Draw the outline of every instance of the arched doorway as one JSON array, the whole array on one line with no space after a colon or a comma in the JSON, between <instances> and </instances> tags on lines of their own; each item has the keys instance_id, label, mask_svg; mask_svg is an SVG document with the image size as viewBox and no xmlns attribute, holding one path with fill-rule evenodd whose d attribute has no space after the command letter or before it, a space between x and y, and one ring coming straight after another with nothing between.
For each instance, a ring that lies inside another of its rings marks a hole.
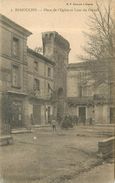
<instances>
[{"instance_id":1,"label":"arched doorway","mask_svg":"<svg viewBox=\"0 0 115 183\"><path fill-rule=\"evenodd\" d=\"M58 98L57 105L57 119L60 124L63 118L64 110L64 93L63 88L59 88L57 92L57 100Z\"/></svg>"}]
</instances>

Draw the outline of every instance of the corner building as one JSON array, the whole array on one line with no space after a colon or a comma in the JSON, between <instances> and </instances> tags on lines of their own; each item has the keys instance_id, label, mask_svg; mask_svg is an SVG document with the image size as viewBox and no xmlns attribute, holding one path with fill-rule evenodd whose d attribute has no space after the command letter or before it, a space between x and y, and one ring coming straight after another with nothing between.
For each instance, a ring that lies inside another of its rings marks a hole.
<instances>
[{"instance_id":1,"label":"corner building","mask_svg":"<svg viewBox=\"0 0 115 183\"><path fill-rule=\"evenodd\" d=\"M6 129L5 130L6 127L17 128L27 127L29 122L28 117L28 101L27 92L28 76L27 69L28 71L27 50L27 37L31 35L31 32L10 20L6 17L2 15L0 15L0 31L1 29L0 36L1 43L0 54L0 99L1 97L0 106L0 113L1 113L0 117L1 133L4 133Z\"/></svg>"},{"instance_id":2,"label":"corner building","mask_svg":"<svg viewBox=\"0 0 115 183\"><path fill-rule=\"evenodd\" d=\"M60 120L63 118L65 112L66 104L66 82L67 74L68 56L70 49L69 42L56 32L46 32L42 34L43 46L43 55L38 53L31 49L27 45L27 39L32 33L26 29L2 15L0 15L0 25L1 31L0 35L1 40L0 59L0 115L0 125L1 135L6 126L10 129L19 129L26 128L30 129L32 125L44 125L49 124L53 115Z\"/></svg>"}]
</instances>

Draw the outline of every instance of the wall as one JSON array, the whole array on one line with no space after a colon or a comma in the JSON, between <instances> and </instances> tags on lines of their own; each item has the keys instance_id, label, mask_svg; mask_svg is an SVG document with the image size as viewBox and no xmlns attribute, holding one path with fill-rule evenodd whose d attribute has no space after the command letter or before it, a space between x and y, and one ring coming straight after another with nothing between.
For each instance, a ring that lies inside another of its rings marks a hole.
<instances>
[{"instance_id":1,"label":"wall","mask_svg":"<svg viewBox=\"0 0 115 183\"><path fill-rule=\"evenodd\" d=\"M89 71L83 69L85 68L68 68L67 77L67 96L70 97L78 97L82 96L86 97L89 96L93 96L94 92L94 89L92 85L93 81L93 80L90 79L90 80L87 78L89 73ZM80 92L80 85L81 87L81 95Z\"/></svg>"},{"instance_id":2,"label":"wall","mask_svg":"<svg viewBox=\"0 0 115 183\"><path fill-rule=\"evenodd\" d=\"M0 16L0 38L1 42L0 53L0 86L1 84L0 90L3 94L7 93L8 97L12 100L10 105L9 108L12 109L13 102L19 101L22 103L23 109L23 114L22 114L24 121L23 120L24 126L25 126L29 125L28 112L28 104L26 96L28 79L27 76L27 38L31 33L22 27L9 20L9 19L1 15ZM19 79L19 85L17 86L13 86L12 83L12 66L15 65L19 67L19 75L18 73ZM18 40L18 55L14 55L13 52L13 38L17 38ZM18 120L22 121L17 118L22 118L21 117L20 113L19 115L17 113L17 117L16 123ZM6 119L2 119L1 123L5 122ZM8 103L7 106L8 108ZM14 110L13 113L14 115Z\"/></svg>"},{"instance_id":3,"label":"wall","mask_svg":"<svg viewBox=\"0 0 115 183\"><path fill-rule=\"evenodd\" d=\"M68 70L67 77L67 97L78 97L79 95L78 80L78 73L76 71L72 71Z\"/></svg>"},{"instance_id":4,"label":"wall","mask_svg":"<svg viewBox=\"0 0 115 183\"><path fill-rule=\"evenodd\" d=\"M32 91L33 89L33 83L35 82L33 82L35 78L38 79L39 79L40 83L40 94L39 96L43 98L45 98L49 97L48 88L48 82L53 90L54 85L53 76L53 67L52 65L47 63L43 60L38 57L31 55L33 54L28 53L28 58L27 56L28 62L28 81L29 79L28 87L28 91ZM38 63L38 71L35 71L34 66L34 61L37 61ZM52 68L51 69L51 75L52 76L48 77L48 67Z\"/></svg>"},{"instance_id":5,"label":"wall","mask_svg":"<svg viewBox=\"0 0 115 183\"><path fill-rule=\"evenodd\" d=\"M68 68L67 81L67 97L78 99L76 98L80 99L72 104L75 106L71 107L68 106L68 110L70 114L76 114L76 111L77 113L79 107L82 106L82 101L84 106L86 107L86 119L90 118L95 119L95 122L98 123L110 123L110 108L108 102L110 102L109 98L110 92L110 85L106 84L108 83L103 83L99 85L93 85L94 82L90 75L90 72L84 68L83 63L80 63L76 64L69 64ZM91 98L92 102L89 106L85 101L86 97L89 101ZM82 92L80 96L80 92L79 87L81 83L82 88ZM86 85L82 85L82 83L85 83L86 81ZM71 105L73 100L70 101ZM82 100L81 104L80 106L80 102ZM94 100L93 98L94 96ZM94 108L93 106L94 104ZM96 97L98 98L95 98Z\"/></svg>"},{"instance_id":6,"label":"wall","mask_svg":"<svg viewBox=\"0 0 115 183\"><path fill-rule=\"evenodd\" d=\"M110 115L109 117L110 113L109 106L105 104L106 105L96 105L94 111L95 109L95 122L101 124L105 124L110 123Z\"/></svg>"},{"instance_id":7,"label":"wall","mask_svg":"<svg viewBox=\"0 0 115 183\"><path fill-rule=\"evenodd\" d=\"M0 73L2 77L1 76L2 82L2 90L11 90L21 92L26 92L27 86L27 64L26 62L27 48L26 44L27 40L26 36L25 36L12 28L5 25L1 25L1 36L2 34L1 41L2 45L1 46L2 49L0 49L1 58L1 62ZM21 89L12 87L12 82L11 84L12 78L12 66L13 64L17 64L19 66L20 72L20 88ZM13 37L15 37L19 39L19 56L18 58L14 57L12 53L12 49ZM6 43L7 41L7 45Z\"/></svg>"}]
</instances>

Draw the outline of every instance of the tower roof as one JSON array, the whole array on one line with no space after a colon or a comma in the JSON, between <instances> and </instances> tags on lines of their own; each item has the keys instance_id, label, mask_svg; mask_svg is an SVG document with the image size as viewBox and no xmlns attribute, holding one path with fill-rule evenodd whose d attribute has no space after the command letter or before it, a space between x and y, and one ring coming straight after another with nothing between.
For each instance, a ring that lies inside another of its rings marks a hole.
<instances>
[{"instance_id":1,"label":"tower roof","mask_svg":"<svg viewBox=\"0 0 115 183\"><path fill-rule=\"evenodd\" d=\"M49 40L53 35L53 37L57 44L63 45L65 48L70 50L70 43L67 41L69 40L67 40L57 32L55 31L46 31L48 32L43 32L42 35L42 39L47 38Z\"/></svg>"}]
</instances>

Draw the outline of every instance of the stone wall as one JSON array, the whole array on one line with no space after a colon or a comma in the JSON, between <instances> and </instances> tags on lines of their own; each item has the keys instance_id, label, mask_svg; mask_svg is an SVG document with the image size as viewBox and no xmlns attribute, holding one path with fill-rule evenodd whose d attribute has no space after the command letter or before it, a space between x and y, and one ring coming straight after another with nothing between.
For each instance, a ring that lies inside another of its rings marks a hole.
<instances>
[{"instance_id":1,"label":"stone wall","mask_svg":"<svg viewBox=\"0 0 115 183\"><path fill-rule=\"evenodd\" d=\"M109 138L98 142L98 156L104 158L106 158L115 157L115 137L111 137Z\"/></svg>"}]
</instances>

